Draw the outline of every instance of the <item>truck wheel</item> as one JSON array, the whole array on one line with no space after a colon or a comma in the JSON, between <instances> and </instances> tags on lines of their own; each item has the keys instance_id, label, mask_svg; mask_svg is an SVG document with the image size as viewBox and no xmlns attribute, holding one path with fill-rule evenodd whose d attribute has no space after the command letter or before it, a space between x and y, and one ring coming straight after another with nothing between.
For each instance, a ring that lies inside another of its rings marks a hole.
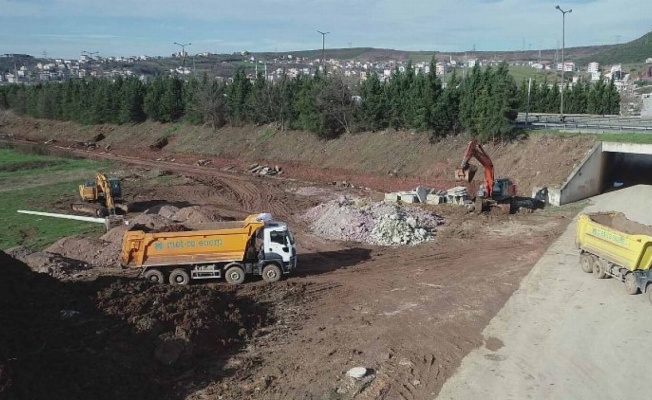
<instances>
[{"instance_id":1,"label":"truck wheel","mask_svg":"<svg viewBox=\"0 0 652 400\"><path fill-rule=\"evenodd\" d=\"M639 290L638 287L636 278L634 274L630 272L625 277L625 288L627 293L631 295L633 295L637 294Z\"/></svg>"},{"instance_id":2,"label":"truck wheel","mask_svg":"<svg viewBox=\"0 0 652 400\"><path fill-rule=\"evenodd\" d=\"M593 265L595 257L593 255L586 253L584 253L580 255L580 265L582 270L586 273L592 273L593 271Z\"/></svg>"},{"instance_id":3,"label":"truck wheel","mask_svg":"<svg viewBox=\"0 0 652 400\"><path fill-rule=\"evenodd\" d=\"M165 283L165 279L163 273L160 271L156 269L148 269L144 274L145 279L153 283L161 284Z\"/></svg>"},{"instance_id":4,"label":"truck wheel","mask_svg":"<svg viewBox=\"0 0 652 400\"><path fill-rule=\"evenodd\" d=\"M244 282L245 278L245 273L243 269L241 267L237 266L231 266L233 267L228 268L225 274L225 277L226 281L232 284L240 284Z\"/></svg>"},{"instance_id":5,"label":"truck wheel","mask_svg":"<svg viewBox=\"0 0 652 400\"><path fill-rule=\"evenodd\" d=\"M598 259L600 258L595 257L595 261L593 263L592 270L593 274L596 279L604 279L606 276L606 272L602 260Z\"/></svg>"},{"instance_id":6,"label":"truck wheel","mask_svg":"<svg viewBox=\"0 0 652 400\"><path fill-rule=\"evenodd\" d=\"M170 284L175 285L188 285L190 281L190 277L186 270L179 268L172 271L169 276L169 280Z\"/></svg>"},{"instance_id":7,"label":"truck wheel","mask_svg":"<svg viewBox=\"0 0 652 400\"><path fill-rule=\"evenodd\" d=\"M276 282L280 280L282 276L282 272L278 265L274 264L268 264L263 268L262 272L262 276L265 281L271 283Z\"/></svg>"}]
</instances>

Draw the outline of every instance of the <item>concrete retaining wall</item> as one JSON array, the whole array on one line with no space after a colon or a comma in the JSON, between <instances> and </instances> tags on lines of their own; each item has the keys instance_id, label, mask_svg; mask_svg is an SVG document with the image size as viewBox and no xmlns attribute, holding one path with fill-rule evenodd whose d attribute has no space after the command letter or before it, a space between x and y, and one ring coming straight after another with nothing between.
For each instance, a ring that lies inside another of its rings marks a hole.
<instances>
[{"instance_id":1,"label":"concrete retaining wall","mask_svg":"<svg viewBox=\"0 0 652 400\"><path fill-rule=\"evenodd\" d=\"M596 144L587 154L571 174L563 185L557 189L553 188L549 189L548 202L553 205L562 205L585 199L603 193L607 175L613 175L613 171L607 171L607 167L620 169L633 168L638 168L642 170L649 170L652 166L652 144L642 144L607 142L602 142Z\"/></svg>"}]
</instances>

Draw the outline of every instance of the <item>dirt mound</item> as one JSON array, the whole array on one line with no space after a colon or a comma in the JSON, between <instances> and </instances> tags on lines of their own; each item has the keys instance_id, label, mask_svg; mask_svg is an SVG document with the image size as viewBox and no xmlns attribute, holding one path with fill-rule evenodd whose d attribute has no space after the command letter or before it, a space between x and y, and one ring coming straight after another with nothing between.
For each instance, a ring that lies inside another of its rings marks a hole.
<instances>
[{"instance_id":1,"label":"dirt mound","mask_svg":"<svg viewBox=\"0 0 652 400\"><path fill-rule=\"evenodd\" d=\"M590 218L594 221L600 224L631 235L648 235L652 236L652 226L646 225L630 220L622 213L601 213L591 215Z\"/></svg>"},{"instance_id":2,"label":"dirt mound","mask_svg":"<svg viewBox=\"0 0 652 400\"><path fill-rule=\"evenodd\" d=\"M165 230L171 225L175 225L175 222L166 217L156 214L151 214L143 213L134 218L129 221L129 225L123 225L113 228L108 232L99 238L103 241L109 242L113 244L118 244L121 246L124 234L128 229L137 230L142 230L148 232L157 231L161 232L170 230Z\"/></svg>"},{"instance_id":3,"label":"dirt mound","mask_svg":"<svg viewBox=\"0 0 652 400\"><path fill-rule=\"evenodd\" d=\"M22 246L18 246L7 250L7 254L24 263L34 272L44 273L58 279L64 279L77 276L79 273L89 269L91 267L87 263L65 257L61 255L47 252L34 252Z\"/></svg>"},{"instance_id":4,"label":"dirt mound","mask_svg":"<svg viewBox=\"0 0 652 400\"><path fill-rule=\"evenodd\" d=\"M171 205L164 205L159 209L158 214L159 215L165 218L171 218L179 211L179 207L178 207Z\"/></svg>"},{"instance_id":5,"label":"dirt mound","mask_svg":"<svg viewBox=\"0 0 652 400\"><path fill-rule=\"evenodd\" d=\"M113 242L92 238L74 236L61 239L45 249L45 252L57 254L70 259L81 261L92 266L107 268L117 267L117 262L121 249L121 242L113 241Z\"/></svg>"},{"instance_id":6,"label":"dirt mound","mask_svg":"<svg viewBox=\"0 0 652 400\"><path fill-rule=\"evenodd\" d=\"M225 219L219 214L217 209L205 206L191 206L182 208L175 213L171 218L173 221L182 222L190 224L199 224L222 221Z\"/></svg>"},{"instance_id":7,"label":"dirt mound","mask_svg":"<svg viewBox=\"0 0 652 400\"><path fill-rule=\"evenodd\" d=\"M361 200L356 200L346 197L341 197L340 199L321 204L309 210L303 217L309 221L314 232L319 236L329 239L360 242L385 246L408 245L414 245L434 238L436 227L444 222L442 218L416 207L404 207L393 204L368 202Z\"/></svg>"},{"instance_id":8,"label":"dirt mound","mask_svg":"<svg viewBox=\"0 0 652 400\"><path fill-rule=\"evenodd\" d=\"M245 290L241 295L232 287L206 286L187 287L155 286L143 281L121 280L104 277L92 282L60 282L46 275L33 273L26 265L0 251L0 312L3 321L0 325L0 398L97 399L131 398L154 399L184 398L190 380L198 384L218 381L230 373L221 365L228 356L241 347L246 339L273 322L265 291Z\"/></svg>"}]
</instances>

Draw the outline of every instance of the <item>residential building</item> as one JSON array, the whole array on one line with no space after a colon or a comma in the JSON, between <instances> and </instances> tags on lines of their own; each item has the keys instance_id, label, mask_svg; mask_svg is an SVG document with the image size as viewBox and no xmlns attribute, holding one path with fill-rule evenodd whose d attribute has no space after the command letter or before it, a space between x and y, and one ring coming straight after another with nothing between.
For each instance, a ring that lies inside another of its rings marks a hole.
<instances>
[{"instance_id":1,"label":"residential building","mask_svg":"<svg viewBox=\"0 0 652 400\"><path fill-rule=\"evenodd\" d=\"M599 71L599 63L595 62L592 62L588 64L588 72L591 73L598 73Z\"/></svg>"},{"instance_id":2,"label":"residential building","mask_svg":"<svg viewBox=\"0 0 652 400\"><path fill-rule=\"evenodd\" d=\"M621 72L622 70L622 65L620 64L616 64L611 67L611 72L612 74L616 72Z\"/></svg>"},{"instance_id":3,"label":"residential building","mask_svg":"<svg viewBox=\"0 0 652 400\"><path fill-rule=\"evenodd\" d=\"M437 62L436 65L436 72L435 70L436 75L444 75L446 72L446 64L441 62Z\"/></svg>"},{"instance_id":4,"label":"residential building","mask_svg":"<svg viewBox=\"0 0 652 400\"><path fill-rule=\"evenodd\" d=\"M555 68L559 71L562 71L562 68L564 72L573 72L575 69L575 63L573 62L564 62L563 65L560 63L557 64L557 68Z\"/></svg>"}]
</instances>

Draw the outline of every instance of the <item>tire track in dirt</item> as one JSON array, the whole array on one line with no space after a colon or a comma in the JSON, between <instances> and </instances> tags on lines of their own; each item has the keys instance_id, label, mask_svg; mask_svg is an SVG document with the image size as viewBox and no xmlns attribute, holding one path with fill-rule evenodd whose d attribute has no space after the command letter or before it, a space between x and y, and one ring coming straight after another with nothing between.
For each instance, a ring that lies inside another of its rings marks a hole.
<instances>
[{"instance_id":1,"label":"tire track in dirt","mask_svg":"<svg viewBox=\"0 0 652 400\"><path fill-rule=\"evenodd\" d=\"M308 206L312 203L305 198L300 198L285 191L282 187L286 180L281 178L244 176L234 173L221 171L207 166L197 166L167 161L148 160L135 157L102 152L95 152L50 145L51 147L63 152L85 158L106 160L124 164L167 170L177 174L187 176L215 190L222 197L229 199L222 204L227 209L245 211L249 213L269 212L276 217L287 218L303 208ZM20 145L34 145L34 143L26 141L12 141L12 143Z\"/></svg>"}]
</instances>

